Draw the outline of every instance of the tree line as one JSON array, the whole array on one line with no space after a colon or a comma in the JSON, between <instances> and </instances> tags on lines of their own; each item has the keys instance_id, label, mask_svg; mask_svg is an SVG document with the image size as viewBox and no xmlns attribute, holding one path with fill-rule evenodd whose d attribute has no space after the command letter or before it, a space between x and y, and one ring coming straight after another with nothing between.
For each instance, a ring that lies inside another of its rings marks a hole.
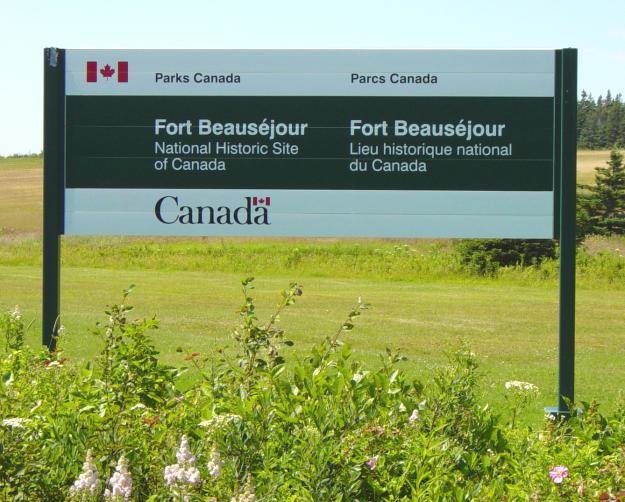
<instances>
[{"instance_id":1,"label":"tree line","mask_svg":"<svg viewBox=\"0 0 625 502\"><path fill-rule=\"evenodd\" d=\"M613 97L609 89L604 97L600 95L595 99L590 93L583 91L577 105L577 134L578 148L585 149L600 149L623 148L625 144L625 103L620 93Z\"/></svg>"}]
</instances>

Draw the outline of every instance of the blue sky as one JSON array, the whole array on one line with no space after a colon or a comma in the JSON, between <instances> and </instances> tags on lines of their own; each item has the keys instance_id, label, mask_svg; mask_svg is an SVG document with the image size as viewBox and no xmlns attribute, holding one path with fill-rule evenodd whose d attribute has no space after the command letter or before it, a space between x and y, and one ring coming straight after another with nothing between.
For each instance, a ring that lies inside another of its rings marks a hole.
<instances>
[{"instance_id":1,"label":"blue sky","mask_svg":"<svg viewBox=\"0 0 625 502\"><path fill-rule=\"evenodd\" d=\"M494 0L377 0L256 1L230 0L177 1L111 0L92 2L85 0L9 0L1 7L0 30L0 155L41 151L42 144L42 49L47 46L70 48L547 48L576 47L580 49L579 86L598 96L610 88L614 94L625 91L625 0L598 0L593 2L573 0L530 0L516 1Z\"/></svg>"}]
</instances>

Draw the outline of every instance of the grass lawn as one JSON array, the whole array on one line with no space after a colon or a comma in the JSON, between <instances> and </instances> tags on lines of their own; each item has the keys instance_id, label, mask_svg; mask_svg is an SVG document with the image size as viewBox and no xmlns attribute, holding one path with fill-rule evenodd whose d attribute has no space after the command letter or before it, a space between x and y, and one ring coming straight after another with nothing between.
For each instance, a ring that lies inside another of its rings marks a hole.
<instances>
[{"instance_id":1,"label":"grass lawn","mask_svg":"<svg viewBox=\"0 0 625 502\"><path fill-rule=\"evenodd\" d=\"M496 403L503 398L503 382L512 379L526 380L537 384L542 391L533 415L538 418L543 405L553 404L557 389L557 292L555 283L533 286L516 284L512 281L483 279L467 285L457 281L389 281L363 278L298 276L296 272L279 274L258 274L256 292L261 317L268 314L277 300L277 292L295 278L304 284L304 294L298 303L283 316L283 325L291 335L300 351L334 331L359 295L373 306L358 321L358 328L347 340L358 356L374 362L387 346L400 348L409 359L403 365L410 373L426 378L432 366L443 362L443 352L465 339L479 356L484 373L484 388L489 401ZM65 347L68 355L76 360L93 356L100 344L90 332L96 321L105 319L102 312L106 303L117 301L123 288L132 283L139 285L131 297L139 316L158 315L162 328L154 334L156 343L167 362L181 364L187 351L206 351L229 345L229 332L236 322L240 300L239 273L113 269L65 267L63 271L62 301L63 321L69 332ZM625 351L625 290L602 291L592 288L578 290L577 335L577 397L584 400L598 399L609 407L625 384L622 362ZM28 318L36 318L29 335L34 346L39 337L40 269L35 266L2 266L0 270L0 306L7 308L18 302Z\"/></svg>"}]
</instances>

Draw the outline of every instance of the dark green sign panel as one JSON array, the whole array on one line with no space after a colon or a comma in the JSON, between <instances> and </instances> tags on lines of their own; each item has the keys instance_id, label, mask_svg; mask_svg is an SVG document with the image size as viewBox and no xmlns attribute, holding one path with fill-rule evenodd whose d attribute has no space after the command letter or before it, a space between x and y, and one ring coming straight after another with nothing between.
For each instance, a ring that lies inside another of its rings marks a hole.
<instances>
[{"instance_id":1,"label":"dark green sign panel","mask_svg":"<svg viewBox=\"0 0 625 502\"><path fill-rule=\"evenodd\" d=\"M171 188L336 189L553 191L553 97L499 97L487 98L443 97L234 97L68 96L67 101L67 188ZM260 134L240 134L243 125L270 123L305 126L302 134ZM236 124L232 135L199 127L203 124Z\"/></svg>"}]
</instances>

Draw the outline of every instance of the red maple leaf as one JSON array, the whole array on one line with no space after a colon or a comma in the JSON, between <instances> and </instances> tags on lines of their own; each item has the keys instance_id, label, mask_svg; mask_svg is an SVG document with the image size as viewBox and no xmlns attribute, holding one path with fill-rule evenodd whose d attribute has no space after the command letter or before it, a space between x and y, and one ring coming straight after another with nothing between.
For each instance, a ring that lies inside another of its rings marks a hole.
<instances>
[{"instance_id":1,"label":"red maple leaf","mask_svg":"<svg viewBox=\"0 0 625 502\"><path fill-rule=\"evenodd\" d=\"M100 74L101 72L102 76L108 79L109 78L115 73L115 69L111 68L109 64L107 64L103 67L105 68L100 69Z\"/></svg>"}]
</instances>

